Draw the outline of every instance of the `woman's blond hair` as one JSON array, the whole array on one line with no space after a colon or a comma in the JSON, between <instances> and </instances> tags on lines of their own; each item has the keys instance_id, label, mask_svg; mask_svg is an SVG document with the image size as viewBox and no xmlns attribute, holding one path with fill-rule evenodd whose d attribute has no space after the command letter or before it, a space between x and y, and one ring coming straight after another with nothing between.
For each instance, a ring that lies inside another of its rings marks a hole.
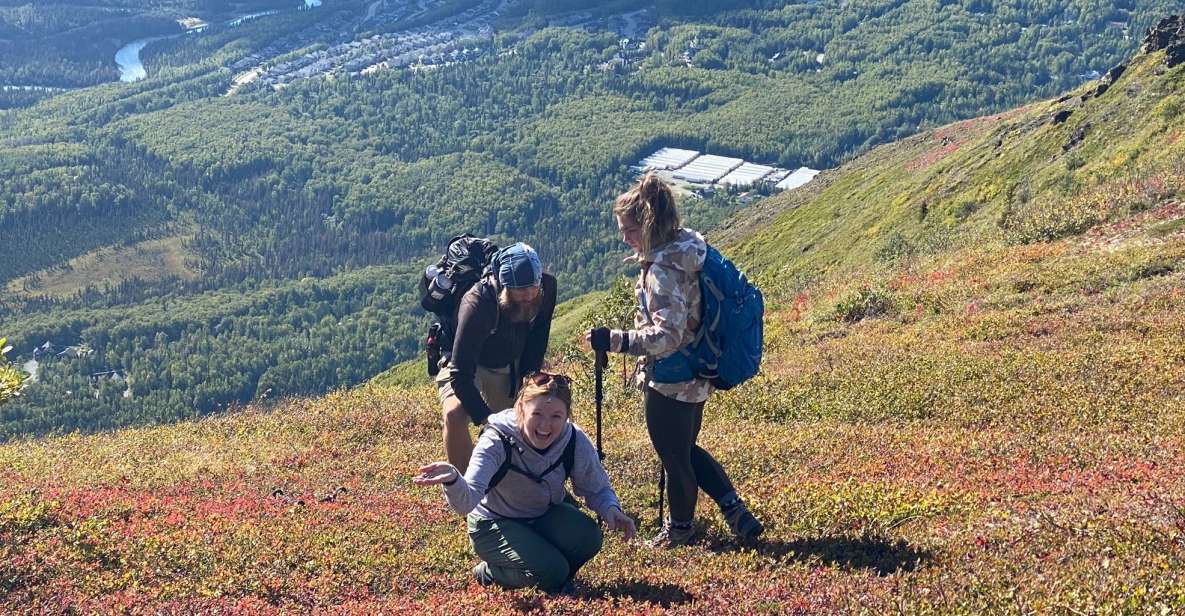
<instances>
[{"instance_id":1,"label":"woman's blond hair","mask_svg":"<svg viewBox=\"0 0 1185 616\"><path fill-rule=\"evenodd\" d=\"M673 194L669 186L654 172L648 172L629 190L619 196L614 203L613 212L616 216L631 219L641 227L642 233L641 244L645 253L674 239L676 232L681 226L680 217Z\"/></svg>"},{"instance_id":2,"label":"woman's blond hair","mask_svg":"<svg viewBox=\"0 0 1185 616\"><path fill-rule=\"evenodd\" d=\"M523 407L528 402L534 399L547 396L555 397L564 404L570 419L572 412L572 402L570 386L561 386L559 382L555 379L541 385L528 381L521 388L516 399L514 407L517 415L521 416Z\"/></svg>"}]
</instances>

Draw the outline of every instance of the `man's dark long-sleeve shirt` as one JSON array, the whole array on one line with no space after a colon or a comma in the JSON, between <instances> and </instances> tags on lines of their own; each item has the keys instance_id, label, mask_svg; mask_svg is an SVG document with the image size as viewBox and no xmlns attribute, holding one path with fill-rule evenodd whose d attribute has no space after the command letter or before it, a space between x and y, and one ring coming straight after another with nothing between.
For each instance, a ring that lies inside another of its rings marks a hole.
<instances>
[{"instance_id":1,"label":"man's dark long-sleeve shirt","mask_svg":"<svg viewBox=\"0 0 1185 616\"><path fill-rule=\"evenodd\" d=\"M477 365L494 370L511 365L513 373L508 377L517 381L524 374L540 369L547 349L557 293L557 282L553 275L544 274L542 278L542 303L534 321L524 323L515 323L499 317L496 293L492 289L483 291L482 286L493 283L488 279L475 284L462 298L459 304L456 332L450 361L452 370L452 388L457 398L472 418L484 418L501 409L491 410L480 394L475 379Z\"/></svg>"}]
</instances>

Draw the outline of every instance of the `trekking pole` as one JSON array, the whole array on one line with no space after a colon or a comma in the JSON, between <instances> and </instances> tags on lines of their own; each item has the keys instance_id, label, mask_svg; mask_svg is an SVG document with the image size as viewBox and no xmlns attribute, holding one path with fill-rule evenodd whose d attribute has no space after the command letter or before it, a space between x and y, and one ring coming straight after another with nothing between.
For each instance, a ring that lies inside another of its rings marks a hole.
<instances>
[{"instance_id":1,"label":"trekking pole","mask_svg":"<svg viewBox=\"0 0 1185 616\"><path fill-rule=\"evenodd\" d=\"M596 417L596 445L599 459L604 460L605 457L602 446L602 422L603 392L603 378L604 368L608 362L607 352L597 352L595 360L595 395Z\"/></svg>"},{"instance_id":2,"label":"trekking pole","mask_svg":"<svg viewBox=\"0 0 1185 616\"><path fill-rule=\"evenodd\" d=\"M664 502L666 483L666 478L665 467L661 465L661 460L660 462L660 476L658 484L658 524L661 528L664 522Z\"/></svg>"}]
</instances>

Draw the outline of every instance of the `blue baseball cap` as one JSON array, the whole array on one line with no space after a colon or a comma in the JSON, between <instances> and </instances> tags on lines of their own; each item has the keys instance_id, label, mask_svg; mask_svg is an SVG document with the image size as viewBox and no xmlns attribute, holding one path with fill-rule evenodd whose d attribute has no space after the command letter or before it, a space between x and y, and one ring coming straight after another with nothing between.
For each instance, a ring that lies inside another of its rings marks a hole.
<instances>
[{"instance_id":1,"label":"blue baseball cap","mask_svg":"<svg viewBox=\"0 0 1185 616\"><path fill-rule=\"evenodd\" d=\"M540 259L536 251L527 244L519 242L500 250L496 258L496 271L499 283L503 288L516 289L541 285L543 271Z\"/></svg>"}]
</instances>

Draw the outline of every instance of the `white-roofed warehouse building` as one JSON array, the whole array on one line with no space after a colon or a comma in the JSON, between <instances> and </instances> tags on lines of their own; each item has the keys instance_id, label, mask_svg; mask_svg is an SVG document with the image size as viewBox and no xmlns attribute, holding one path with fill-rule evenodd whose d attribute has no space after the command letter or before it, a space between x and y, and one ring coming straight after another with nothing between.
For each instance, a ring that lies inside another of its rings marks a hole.
<instances>
[{"instance_id":1,"label":"white-roofed warehouse building","mask_svg":"<svg viewBox=\"0 0 1185 616\"><path fill-rule=\"evenodd\" d=\"M790 175L791 171L786 169L779 168L775 168L773 172L764 179L767 182L775 184L781 181Z\"/></svg>"},{"instance_id":2,"label":"white-roofed warehouse building","mask_svg":"<svg viewBox=\"0 0 1185 616\"><path fill-rule=\"evenodd\" d=\"M744 163L743 159L724 157L713 155L702 155L681 168L673 174L673 178L693 183L712 184L719 180Z\"/></svg>"},{"instance_id":3,"label":"white-roofed warehouse building","mask_svg":"<svg viewBox=\"0 0 1185 616\"><path fill-rule=\"evenodd\" d=\"M721 184L740 187L748 187L760 181L775 171L774 167L746 162L729 173L719 180Z\"/></svg>"},{"instance_id":4,"label":"white-roofed warehouse building","mask_svg":"<svg viewBox=\"0 0 1185 616\"><path fill-rule=\"evenodd\" d=\"M675 148L662 148L641 161L637 166L638 169L643 171L656 170L666 170L677 169L682 167L699 156L699 152L695 151Z\"/></svg>"},{"instance_id":5,"label":"white-roofed warehouse building","mask_svg":"<svg viewBox=\"0 0 1185 616\"><path fill-rule=\"evenodd\" d=\"M810 182L814 177L821 172L811 169L805 167L801 167L793 173L788 176L777 184L776 188L780 190L792 190L802 186Z\"/></svg>"}]
</instances>

